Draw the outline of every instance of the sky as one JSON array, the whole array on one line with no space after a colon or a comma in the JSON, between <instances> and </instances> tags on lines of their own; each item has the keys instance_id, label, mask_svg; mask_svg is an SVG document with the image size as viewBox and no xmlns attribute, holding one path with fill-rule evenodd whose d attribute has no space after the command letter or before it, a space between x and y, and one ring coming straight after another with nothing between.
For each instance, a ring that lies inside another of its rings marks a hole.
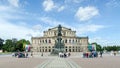
<instances>
[{"instance_id":1,"label":"sky","mask_svg":"<svg viewBox=\"0 0 120 68\"><path fill-rule=\"evenodd\" d=\"M120 23L120 0L0 0L0 38L5 39L10 39L14 38L21 39L26 39L30 40L32 36L33 37L37 37L43 36L43 31L46 31L47 29L55 27L59 25L60 24L65 27L70 28L76 31L76 35L81 37L85 37L88 36L89 38L89 43L96 42L102 45L102 46L113 45L120 45L120 27L119 29Z\"/></svg>"}]
</instances>

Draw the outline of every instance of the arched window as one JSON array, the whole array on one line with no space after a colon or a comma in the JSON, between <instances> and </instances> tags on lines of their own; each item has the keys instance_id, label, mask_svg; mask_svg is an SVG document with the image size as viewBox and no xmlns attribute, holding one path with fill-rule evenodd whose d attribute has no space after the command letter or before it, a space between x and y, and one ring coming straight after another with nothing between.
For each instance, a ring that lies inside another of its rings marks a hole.
<instances>
[{"instance_id":1,"label":"arched window","mask_svg":"<svg viewBox=\"0 0 120 68\"><path fill-rule=\"evenodd\" d=\"M64 36L67 34L64 32L63 35Z\"/></svg>"},{"instance_id":2,"label":"arched window","mask_svg":"<svg viewBox=\"0 0 120 68\"><path fill-rule=\"evenodd\" d=\"M77 43L77 38L76 41Z\"/></svg>"},{"instance_id":3,"label":"arched window","mask_svg":"<svg viewBox=\"0 0 120 68\"><path fill-rule=\"evenodd\" d=\"M71 40L69 40L69 43L71 43Z\"/></svg>"},{"instance_id":4,"label":"arched window","mask_svg":"<svg viewBox=\"0 0 120 68\"><path fill-rule=\"evenodd\" d=\"M67 48L66 51L67 53Z\"/></svg>"},{"instance_id":5,"label":"arched window","mask_svg":"<svg viewBox=\"0 0 120 68\"><path fill-rule=\"evenodd\" d=\"M51 40L49 40L49 43L51 43Z\"/></svg>"},{"instance_id":6,"label":"arched window","mask_svg":"<svg viewBox=\"0 0 120 68\"><path fill-rule=\"evenodd\" d=\"M69 49L69 52L71 52L71 49Z\"/></svg>"},{"instance_id":7,"label":"arched window","mask_svg":"<svg viewBox=\"0 0 120 68\"><path fill-rule=\"evenodd\" d=\"M49 52L51 52L51 49L49 49Z\"/></svg>"},{"instance_id":8,"label":"arched window","mask_svg":"<svg viewBox=\"0 0 120 68\"><path fill-rule=\"evenodd\" d=\"M72 42L73 44L74 42L74 38Z\"/></svg>"},{"instance_id":9,"label":"arched window","mask_svg":"<svg viewBox=\"0 0 120 68\"><path fill-rule=\"evenodd\" d=\"M74 48L73 51L74 53Z\"/></svg>"},{"instance_id":10,"label":"arched window","mask_svg":"<svg viewBox=\"0 0 120 68\"><path fill-rule=\"evenodd\" d=\"M54 32L54 36L56 36L56 32Z\"/></svg>"},{"instance_id":11,"label":"arched window","mask_svg":"<svg viewBox=\"0 0 120 68\"><path fill-rule=\"evenodd\" d=\"M40 42L41 44L41 39Z\"/></svg>"},{"instance_id":12,"label":"arched window","mask_svg":"<svg viewBox=\"0 0 120 68\"><path fill-rule=\"evenodd\" d=\"M67 39L66 38L65 43L67 43Z\"/></svg>"},{"instance_id":13,"label":"arched window","mask_svg":"<svg viewBox=\"0 0 120 68\"><path fill-rule=\"evenodd\" d=\"M45 41L47 44L47 39Z\"/></svg>"},{"instance_id":14,"label":"arched window","mask_svg":"<svg viewBox=\"0 0 120 68\"><path fill-rule=\"evenodd\" d=\"M47 52L47 49L45 49L45 52Z\"/></svg>"}]
</instances>

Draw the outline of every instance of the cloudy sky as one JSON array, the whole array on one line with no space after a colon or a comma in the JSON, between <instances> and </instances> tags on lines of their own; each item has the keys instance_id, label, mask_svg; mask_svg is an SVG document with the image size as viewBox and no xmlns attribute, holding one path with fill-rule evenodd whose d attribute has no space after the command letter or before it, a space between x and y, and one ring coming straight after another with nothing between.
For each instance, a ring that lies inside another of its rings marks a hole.
<instances>
[{"instance_id":1,"label":"cloudy sky","mask_svg":"<svg viewBox=\"0 0 120 68\"><path fill-rule=\"evenodd\" d=\"M120 45L120 4L120 0L0 0L0 38L5 39L9 39L13 38L22 39L22 38L29 39L30 41L31 36L42 36L44 31L50 28L57 26L58 24L62 24L61 25L72 29L77 31L77 36L88 36L89 38L89 42L95 42L95 41L103 45L115 44Z\"/></svg>"}]
</instances>

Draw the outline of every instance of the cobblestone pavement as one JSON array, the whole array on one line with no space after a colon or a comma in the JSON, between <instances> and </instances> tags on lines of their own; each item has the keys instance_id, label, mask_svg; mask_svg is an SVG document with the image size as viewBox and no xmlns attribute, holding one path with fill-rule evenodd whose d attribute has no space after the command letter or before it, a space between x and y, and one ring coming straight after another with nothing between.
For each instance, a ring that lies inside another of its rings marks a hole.
<instances>
[{"instance_id":1,"label":"cobblestone pavement","mask_svg":"<svg viewBox=\"0 0 120 68\"><path fill-rule=\"evenodd\" d=\"M79 65L83 68L120 68L120 56L103 56L102 58L98 57L100 58L72 58L71 57L72 61L77 62L75 63Z\"/></svg>"},{"instance_id":2,"label":"cobblestone pavement","mask_svg":"<svg viewBox=\"0 0 120 68\"><path fill-rule=\"evenodd\" d=\"M27 58L17 58L9 56L1 56L0 59L0 68L120 68L120 56L116 56L104 55L103 58L97 57L99 58L83 58L80 56L71 56L67 58L61 58L57 56L35 56L32 58L33 57Z\"/></svg>"},{"instance_id":3,"label":"cobblestone pavement","mask_svg":"<svg viewBox=\"0 0 120 68\"><path fill-rule=\"evenodd\" d=\"M36 67L37 68L82 68L79 66L74 62L67 58L63 58L57 57L53 59L51 59L43 63Z\"/></svg>"},{"instance_id":4,"label":"cobblestone pavement","mask_svg":"<svg viewBox=\"0 0 120 68\"><path fill-rule=\"evenodd\" d=\"M45 58L22 58L8 57L0 57L0 68L33 68L40 64L46 60L47 60L47 58L43 59Z\"/></svg>"}]
</instances>

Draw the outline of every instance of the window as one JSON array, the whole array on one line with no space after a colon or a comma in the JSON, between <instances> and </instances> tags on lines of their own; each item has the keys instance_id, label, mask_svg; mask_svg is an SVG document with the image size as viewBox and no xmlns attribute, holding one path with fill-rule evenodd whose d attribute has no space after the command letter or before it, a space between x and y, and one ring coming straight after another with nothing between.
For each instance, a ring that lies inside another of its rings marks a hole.
<instances>
[{"instance_id":1,"label":"window","mask_svg":"<svg viewBox=\"0 0 120 68\"><path fill-rule=\"evenodd\" d=\"M67 39L66 38L65 43L67 43Z\"/></svg>"},{"instance_id":2,"label":"window","mask_svg":"<svg viewBox=\"0 0 120 68\"><path fill-rule=\"evenodd\" d=\"M77 43L77 38L76 41Z\"/></svg>"},{"instance_id":3,"label":"window","mask_svg":"<svg viewBox=\"0 0 120 68\"><path fill-rule=\"evenodd\" d=\"M66 51L67 53L67 48Z\"/></svg>"},{"instance_id":4,"label":"window","mask_svg":"<svg viewBox=\"0 0 120 68\"><path fill-rule=\"evenodd\" d=\"M74 42L74 38L72 42L73 44Z\"/></svg>"},{"instance_id":5,"label":"window","mask_svg":"<svg viewBox=\"0 0 120 68\"><path fill-rule=\"evenodd\" d=\"M40 42L41 44L41 39Z\"/></svg>"},{"instance_id":6,"label":"window","mask_svg":"<svg viewBox=\"0 0 120 68\"><path fill-rule=\"evenodd\" d=\"M51 40L49 40L49 43L51 43Z\"/></svg>"},{"instance_id":7,"label":"window","mask_svg":"<svg viewBox=\"0 0 120 68\"><path fill-rule=\"evenodd\" d=\"M55 37L56 36L56 32L54 32Z\"/></svg>"},{"instance_id":8,"label":"window","mask_svg":"<svg viewBox=\"0 0 120 68\"><path fill-rule=\"evenodd\" d=\"M69 49L69 52L71 52L71 49Z\"/></svg>"},{"instance_id":9,"label":"window","mask_svg":"<svg viewBox=\"0 0 120 68\"><path fill-rule=\"evenodd\" d=\"M69 40L69 43L71 43L71 40Z\"/></svg>"},{"instance_id":10,"label":"window","mask_svg":"<svg viewBox=\"0 0 120 68\"><path fill-rule=\"evenodd\" d=\"M47 40L44 41L47 43Z\"/></svg>"},{"instance_id":11,"label":"window","mask_svg":"<svg viewBox=\"0 0 120 68\"><path fill-rule=\"evenodd\" d=\"M51 49L49 49L49 52L51 52Z\"/></svg>"}]
</instances>

